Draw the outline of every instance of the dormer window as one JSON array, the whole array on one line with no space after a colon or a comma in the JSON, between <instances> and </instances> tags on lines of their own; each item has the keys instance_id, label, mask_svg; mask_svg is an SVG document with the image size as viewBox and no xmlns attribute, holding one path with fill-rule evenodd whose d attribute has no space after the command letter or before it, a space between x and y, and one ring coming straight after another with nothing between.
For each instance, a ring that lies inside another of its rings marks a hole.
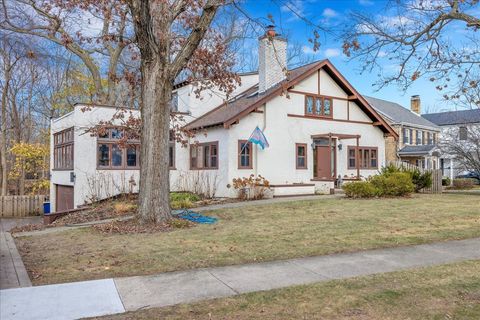
<instances>
[{"instance_id":1,"label":"dormer window","mask_svg":"<svg viewBox=\"0 0 480 320\"><path fill-rule=\"evenodd\" d=\"M305 95L305 115L309 116L324 117L332 117L332 99L327 97L310 95Z\"/></svg>"}]
</instances>

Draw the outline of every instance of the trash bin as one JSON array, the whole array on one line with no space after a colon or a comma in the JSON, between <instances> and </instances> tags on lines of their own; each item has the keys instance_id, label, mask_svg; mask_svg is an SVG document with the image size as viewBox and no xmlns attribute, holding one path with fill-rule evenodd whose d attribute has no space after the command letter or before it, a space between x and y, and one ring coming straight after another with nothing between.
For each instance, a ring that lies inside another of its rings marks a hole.
<instances>
[{"instance_id":1,"label":"trash bin","mask_svg":"<svg viewBox=\"0 0 480 320\"><path fill-rule=\"evenodd\" d=\"M43 208L44 214L49 214L50 212L50 202L44 202L43 204Z\"/></svg>"}]
</instances>

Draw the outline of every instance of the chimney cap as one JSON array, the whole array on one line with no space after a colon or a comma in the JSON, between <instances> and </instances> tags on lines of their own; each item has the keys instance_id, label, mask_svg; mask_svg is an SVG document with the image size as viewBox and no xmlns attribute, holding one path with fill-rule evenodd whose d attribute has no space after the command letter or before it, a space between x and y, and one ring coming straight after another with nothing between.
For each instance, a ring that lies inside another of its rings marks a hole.
<instances>
[{"instance_id":1,"label":"chimney cap","mask_svg":"<svg viewBox=\"0 0 480 320\"><path fill-rule=\"evenodd\" d=\"M275 26L273 25L267 25L266 28L266 36L271 37L272 37L272 38L276 36Z\"/></svg>"},{"instance_id":2,"label":"chimney cap","mask_svg":"<svg viewBox=\"0 0 480 320\"><path fill-rule=\"evenodd\" d=\"M420 99L420 95L413 95L412 94L411 99Z\"/></svg>"}]
</instances>

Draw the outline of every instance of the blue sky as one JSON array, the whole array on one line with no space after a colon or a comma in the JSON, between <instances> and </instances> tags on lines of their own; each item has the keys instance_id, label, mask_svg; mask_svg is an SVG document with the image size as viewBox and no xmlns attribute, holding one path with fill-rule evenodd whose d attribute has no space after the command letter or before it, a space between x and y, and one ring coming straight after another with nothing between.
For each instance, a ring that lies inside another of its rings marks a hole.
<instances>
[{"instance_id":1,"label":"blue sky","mask_svg":"<svg viewBox=\"0 0 480 320\"><path fill-rule=\"evenodd\" d=\"M273 17L277 28L288 35L289 40L300 44L305 55L312 56L316 60L329 58L356 89L363 94L397 102L406 107L410 106L410 95L420 95L422 100L422 112L437 112L456 108L452 105L449 105L443 101L440 93L435 89L435 85L427 79L421 78L414 83L406 92L393 84L378 91L373 85L378 78L378 71L360 73L361 65L359 61L352 60L343 55L341 46L342 42L332 34L321 34L321 49L317 52L313 52L312 46L307 40L312 37L312 27L310 27L290 10L285 7L286 3L301 15L316 23L328 26L344 26L349 12L354 11L359 11L370 14L373 16L385 14L386 1L361 0L253 0L247 0L243 7L253 18L266 18L270 13ZM397 66L385 58L385 64L381 66L386 71Z\"/></svg>"}]
</instances>

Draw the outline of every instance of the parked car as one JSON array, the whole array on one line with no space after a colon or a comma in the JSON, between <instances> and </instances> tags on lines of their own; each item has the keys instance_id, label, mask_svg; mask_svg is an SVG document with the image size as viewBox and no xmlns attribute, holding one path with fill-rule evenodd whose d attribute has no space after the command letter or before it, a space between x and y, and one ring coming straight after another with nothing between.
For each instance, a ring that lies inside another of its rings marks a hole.
<instances>
[{"instance_id":1,"label":"parked car","mask_svg":"<svg viewBox=\"0 0 480 320\"><path fill-rule=\"evenodd\" d=\"M474 179L478 185L479 183L480 185L480 174L477 173L472 171L473 172L468 172L457 176L456 178L463 179L467 178L470 179Z\"/></svg>"}]
</instances>

